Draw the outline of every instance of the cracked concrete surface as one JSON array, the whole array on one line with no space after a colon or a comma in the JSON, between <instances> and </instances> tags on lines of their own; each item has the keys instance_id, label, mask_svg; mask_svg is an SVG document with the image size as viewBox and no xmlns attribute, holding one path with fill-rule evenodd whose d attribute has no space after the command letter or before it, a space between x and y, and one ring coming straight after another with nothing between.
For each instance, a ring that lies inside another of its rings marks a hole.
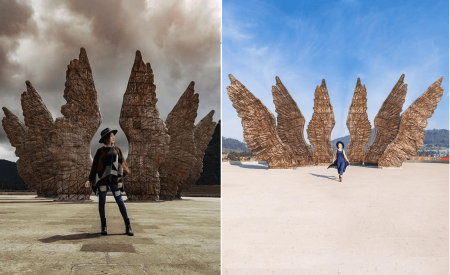
<instances>
[{"instance_id":1,"label":"cracked concrete surface","mask_svg":"<svg viewBox=\"0 0 450 275\"><path fill-rule=\"evenodd\" d=\"M220 198L186 198L180 200L158 203L141 203L125 202L135 236L131 237L125 235L125 226L113 197L107 196L106 212L108 236L100 236L100 221L98 211L98 198L93 196L94 203L65 203L42 199L37 199L32 195L0 195L0 242L3 248L0 253L0 274L185 274L220 274Z\"/></svg>"}]
</instances>

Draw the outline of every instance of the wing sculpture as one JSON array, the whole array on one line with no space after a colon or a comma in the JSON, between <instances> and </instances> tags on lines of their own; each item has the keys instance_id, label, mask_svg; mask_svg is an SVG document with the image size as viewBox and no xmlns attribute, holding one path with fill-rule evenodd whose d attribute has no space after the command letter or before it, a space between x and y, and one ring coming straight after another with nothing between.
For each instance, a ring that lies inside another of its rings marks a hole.
<instances>
[{"instance_id":1,"label":"wing sculpture","mask_svg":"<svg viewBox=\"0 0 450 275\"><path fill-rule=\"evenodd\" d=\"M58 166L56 162L48 151L49 141L49 134L53 127L53 118L43 102L41 98L29 81L27 81L27 91L22 94L21 100L25 121L25 125L11 112L5 106L3 109L5 116L2 120L3 127L9 139L12 146L16 148L15 155L19 158L16 163L19 175L25 182L29 186L36 191L38 196L43 197L57 197L57 187L56 182Z\"/></svg>"},{"instance_id":2,"label":"wing sculpture","mask_svg":"<svg viewBox=\"0 0 450 275\"><path fill-rule=\"evenodd\" d=\"M369 121L367 113L367 95L365 85L361 85L360 78L358 78L356 86L350 107L346 123L350 133L350 141L347 147L347 155L350 164L362 164L364 160L364 148L370 139L372 130L371 129L370 121Z\"/></svg>"},{"instance_id":3,"label":"wing sculpture","mask_svg":"<svg viewBox=\"0 0 450 275\"><path fill-rule=\"evenodd\" d=\"M182 95L166 119L166 123L170 137L169 151L168 155L160 167L161 186L160 195L160 199L171 200L176 196L178 188L182 180L186 179L196 164L196 150L194 132L195 121L199 104L199 95L193 92L195 83L192 81L186 90Z\"/></svg>"},{"instance_id":4,"label":"wing sculpture","mask_svg":"<svg viewBox=\"0 0 450 275\"><path fill-rule=\"evenodd\" d=\"M367 148L364 158L364 165L377 165L379 159L384 152L387 146L394 140L398 133L400 124L400 112L401 114L407 91L407 84L403 84L405 75L403 73L402 75L382 105L374 120L375 130L375 135L373 141Z\"/></svg>"},{"instance_id":5,"label":"wing sculpture","mask_svg":"<svg viewBox=\"0 0 450 275\"><path fill-rule=\"evenodd\" d=\"M443 80L443 76L435 82L418 98L411 105L401 116L399 131L397 136L394 141L389 144L378 162L378 167L400 167L404 161L417 154L417 150L424 146L423 142L425 138L425 131L423 130L427 124L427 119L431 117L442 97L444 89L440 86Z\"/></svg>"},{"instance_id":6,"label":"wing sculpture","mask_svg":"<svg viewBox=\"0 0 450 275\"><path fill-rule=\"evenodd\" d=\"M227 87L228 94L231 101L239 116L242 120L242 124L244 131L244 140L248 149L258 156L258 160L265 160L268 164L269 168L282 169L292 168L296 167L295 156L293 150L287 145L283 143L277 133L274 116L261 101L254 96L250 91L230 74L229 77L232 85Z\"/></svg>"},{"instance_id":7,"label":"wing sculpture","mask_svg":"<svg viewBox=\"0 0 450 275\"><path fill-rule=\"evenodd\" d=\"M91 192L90 188L85 188L84 183L88 177L91 169L92 159L90 152L90 143L102 121L100 111L97 94L94 83L90 64L85 49L81 48L79 58L71 61L67 68L64 95L67 103L61 107L61 112L63 116L56 118L51 136L51 145L49 149L53 157L58 163L59 167L58 172L60 176L57 183L58 195L58 200L85 200L89 199Z\"/></svg>"},{"instance_id":8,"label":"wing sculpture","mask_svg":"<svg viewBox=\"0 0 450 275\"><path fill-rule=\"evenodd\" d=\"M169 150L169 144L170 138L166 127L163 121L160 117L156 104L158 100L156 96L156 87L154 84L154 75L150 63L144 63L140 51L137 51L126 90L123 99L119 123L127 138L129 145L129 153L126 161L130 169L130 174L125 177L126 191L128 199L134 201L157 201L160 191L160 185L159 168Z\"/></svg>"},{"instance_id":9,"label":"wing sculpture","mask_svg":"<svg viewBox=\"0 0 450 275\"><path fill-rule=\"evenodd\" d=\"M200 122L198 122L194 129L194 133L196 150L196 155L195 153L196 160L195 165L189 174L188 177L180 181L178 188L177 194L177 198L181 198L181 194L184 190L188 190L200 177L203 167L203 160L205 153L205 151L211 139L215 129L216 124L213 120L214 111L210 111Z\"/></svg>"},{"instance_id":10,"label":"wing sculpture","mask_svg":"<svg viewBox=\"0 0 450 275\"><path fill-rule=\"evenodd\" d=\"M59 200L84 200L89 199L91 190L83 186L90 171L92 160L90 153L90 142L101 122L101 117L90 65L85 49L81 48L78 60L72 60L68 66L64 94L67 103L60 109L64 117L57 118L54 123L50 112L31 83L27 81L27 91L22 94L21 99L25 125L7 109L3 107L6 117L1 121L11 143L16 148L16 154L19 158L17 165L19 174L29 186L36 190L39 196L58 197Z\"/></svg>"},{"instance_id":11,"label":"wing sculpture","mask_svg":"<svg viewBox=\"0 0 450 275\"><path fill-rule=\"evenodd\" d=\"M291 147L296 157L297 166L312 166L314 162L313 152L310 145L306 143L303 132L305 123L305 119L302 114L297 104L293 99L279 78L276 76L276 86L272 86L272 93L276 109L275 110L277 114L277 125L276 127L278 135L283 143Z\"/></svg>"},{"instance_id":12,"label":"wing sculpture","mask_svg":"<svg viewBox=\"0 0 450 275\"><path fill-rule=\"evenodd\" d=\"M314 161L316 166L321 166L330 165L333 160L333 146L331 143L331 132L335 125L335 121L333 111L325 81L323 78L320 88L318 85L315 91L314 108L314 112L307 129L307 135L310 142L314 147Z\"/></svg>"}]
</instances>

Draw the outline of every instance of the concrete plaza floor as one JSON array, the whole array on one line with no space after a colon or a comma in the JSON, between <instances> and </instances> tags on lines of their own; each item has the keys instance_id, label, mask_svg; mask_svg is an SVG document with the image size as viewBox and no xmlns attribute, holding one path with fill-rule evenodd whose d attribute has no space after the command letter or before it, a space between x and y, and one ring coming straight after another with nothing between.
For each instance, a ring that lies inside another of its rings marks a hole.
<instances>
[{"instance_id":1,"label":"concrete plaza floor","mask_svg":"<svg viewBox=\"0 0 450 275\"><path fill-rule=\"evenodd\" d=\"M68 274L72 275L83 274L220 274L220 198L184 198L180 201L169 201L158 203L126 203L133 230L135 234L132 238L124 234L125 230L124 223L113 197L107 196L106 212L108 236L100 236L100 223L98 211L98 197L90 197L96 201L92 203L61 203L43 199L37 199L32 195L1 195L0 200L0 274Z\"/></svg>"},{"instance_id":2,"label":"concrete plaza floor","mask_svg":"<svg viewBox=\"0 0 450 275\"><path fill-rule=\"evenodd\" d=\"M390 274L449 274L449 165L437 163L404 163L401 169L382 169L359 166L349 166L343 176L343 182L339 182L337 170L325 167L306 167L293 170L268 170L266 166L244 161L241 166L222 163L222 274Z\"/></svg>"}]
</instances>

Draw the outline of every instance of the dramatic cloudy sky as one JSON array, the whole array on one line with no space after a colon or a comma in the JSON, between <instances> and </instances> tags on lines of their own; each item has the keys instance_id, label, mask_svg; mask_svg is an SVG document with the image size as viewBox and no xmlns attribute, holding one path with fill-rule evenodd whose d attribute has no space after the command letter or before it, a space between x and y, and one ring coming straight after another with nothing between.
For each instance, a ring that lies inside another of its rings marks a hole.
<instances>
[{"instance_id":1,"label":"dramatic cloudy sky","mask_svg":"<svg viewBox=\"0 0 450 275\"><path fill-rule=\"evenodd\" d=\"M154 72L159 111L164 120L190 82L195 81L195 90L199 93L200 103L197 122L211 110L216 110L214 121L220 120L220 54L221 32L221 0L195 0L173 1L151 0L105 0L101 1L87 0L70 0L66 1L52 0L0 0L0 105L8 108L23 121L20 99L21 93L26 90L25 80L30 80L38 91L54 118L61 117L60 109L65 103L63 96L66 69L70 60L77 58L81 47L85 48L89 58L98 95L103 122L91 143L92 153L100 146L98 142L101 130L106 127L119 129L115 143L122 147L127 155L128 148L127 141L118 123L122 101L134 59L136 50L141 50L145 62L150 62ZM10 144L2 127L0 127L0 158L15 161L14 149Z\"/></svg>"},{"instance_id":2,"label":"dramatic cloudy sky","mask_svg":"<svg viewBox=\"0 0 450 275\"><path fill-rule=\"evenodd\" d=\"M296 101L306 120L305 130L312 116L315 87L325 78L334 111L336 123L331 135L332 139L341 137L349 134L346 124L347 116L358 76L367 89L368 107L368 116L373 128L373 120L385 99L402 74L406 75L405 79L408 89L403 109L405 110L434 82L443 75L444 94L426 129L449 129L449 4L447 0L432 1L412 0L394 1L390 0L370 1L355 0L325 1L278 1L272 0L254 1L223 0L223 6L222 129L223 136L243 140L243 132L241 122L227 95L226 86L230 85L228 74L232 74L240 81L276 115L271 92L271 86L276 84L275 75L279 77Z\"/></svg>"}]
</instances>

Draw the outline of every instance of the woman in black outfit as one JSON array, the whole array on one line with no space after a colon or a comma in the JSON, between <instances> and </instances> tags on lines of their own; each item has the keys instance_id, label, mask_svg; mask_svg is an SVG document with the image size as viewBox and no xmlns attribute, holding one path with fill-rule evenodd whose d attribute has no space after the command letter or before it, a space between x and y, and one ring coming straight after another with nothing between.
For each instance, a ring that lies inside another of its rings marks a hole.
<instances>
[{"instance_id":1,"label":"woman in black outfit","mask_svg":"<svg viewBox=\"0 0 450 275\"><path fill-rule=\"evenodd\" d=\"M107 235L107 230L105 212L106 195L109 188L112 192L125 223L126 229L126 234L130 236L134 235L131 228L126 208L121 194L123 191L123 174L122 163L125 162L121 149L117 146L114 146L116 130L111 130L108 127L101 132L100 143L104 143L103 147L99 148L95 154L89 178L85 185L88 189L90 185L96 195L98 191L99 203L98 207L101 220L101 235Z\"/></svg>"}]
</instances>

